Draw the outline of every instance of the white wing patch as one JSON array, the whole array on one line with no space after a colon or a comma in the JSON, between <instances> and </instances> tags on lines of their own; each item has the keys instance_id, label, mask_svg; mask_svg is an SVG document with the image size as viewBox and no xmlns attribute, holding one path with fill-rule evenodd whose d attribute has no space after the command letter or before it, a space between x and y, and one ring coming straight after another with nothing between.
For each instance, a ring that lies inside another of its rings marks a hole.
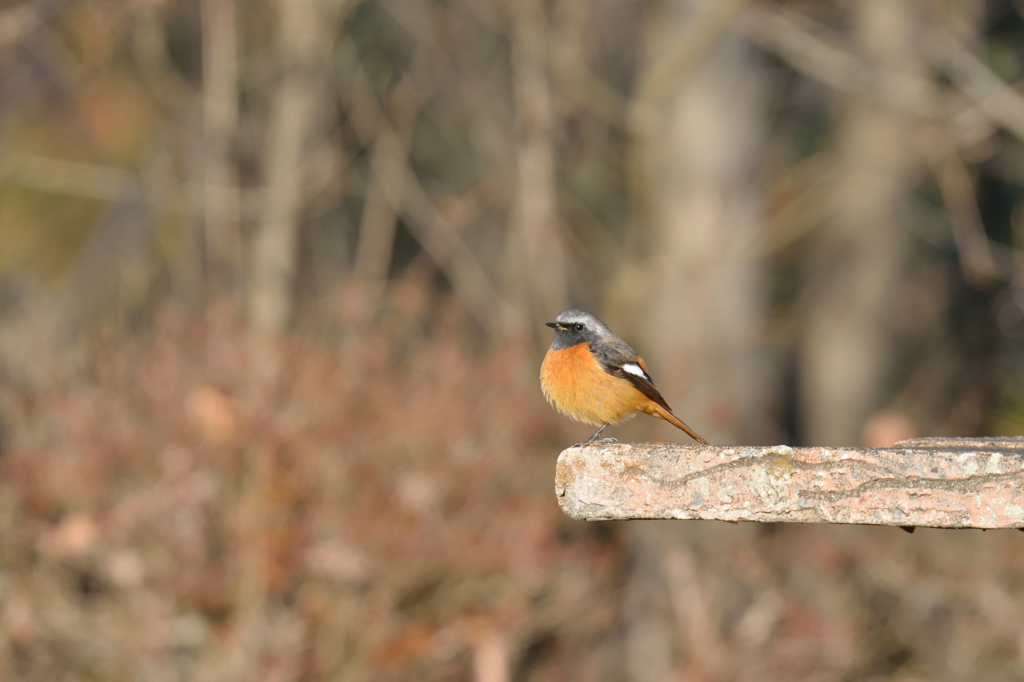
<instances>
[{"instance_id":1,"label":"white wing patch","mask_svg":"<svg viewBox=\"0 0 1024 682\"><path fill-rule=\"evenodd\" d=\"M627 372L635 375L640 377L647 378L647 375L644 371L638 364L632 363L627 363L622 365L622 369Z\"/></svg>"}]
</instances>

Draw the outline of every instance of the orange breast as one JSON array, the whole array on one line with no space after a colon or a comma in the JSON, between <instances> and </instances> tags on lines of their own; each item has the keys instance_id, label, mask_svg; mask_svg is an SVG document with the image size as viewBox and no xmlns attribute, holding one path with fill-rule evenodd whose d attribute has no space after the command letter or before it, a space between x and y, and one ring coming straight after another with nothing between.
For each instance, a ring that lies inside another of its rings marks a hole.
<instances>
[{"instance_id":1,"label":"orange breast","mask_svg":"<svg viewBox=\"0 0 1024 682\"><path fill-rule=\"evenodd\" d=\"M546 399L562 413L578 421L597 426L605 424L616 424L633 416L650 401L627 380L608 374L594 358L587 342L565 349L548 351L541 366L541 386Z\"/></svg>"}]
</instances>

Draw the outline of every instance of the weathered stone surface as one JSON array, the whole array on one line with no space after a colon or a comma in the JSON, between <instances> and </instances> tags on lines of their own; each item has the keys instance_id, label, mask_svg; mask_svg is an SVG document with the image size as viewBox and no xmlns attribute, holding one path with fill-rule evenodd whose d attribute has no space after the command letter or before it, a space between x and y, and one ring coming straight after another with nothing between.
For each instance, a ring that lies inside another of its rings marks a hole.
<instances>
[{"instance_id":1,"label":"weathered stone surface","mask_svg":"<svg viewBox=\"0 0 1024 682\"><path fill-rule=\"evenodd\" d=\"M838 523L985 529L1024 527L1024 438L1000 439L929 439L907 440L885 449L689 446L669 444L599 442L562 451L556 469L556 492L561 509L572 518L591 520L622 519L712 519L734 521Z\"/></svg>"}]
</instances>

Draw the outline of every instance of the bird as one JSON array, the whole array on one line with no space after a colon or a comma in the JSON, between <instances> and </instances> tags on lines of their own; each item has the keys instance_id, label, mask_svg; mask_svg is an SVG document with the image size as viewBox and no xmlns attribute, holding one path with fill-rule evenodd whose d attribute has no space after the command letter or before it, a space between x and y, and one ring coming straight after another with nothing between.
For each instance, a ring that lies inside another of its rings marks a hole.
<instances>
[{"instance_id":1,"label":"bird","mask_svg":"<svg viewBox=\"0 0 1024 682\"><path fill-rule=\"evenodd\" d=\"M544 396L558 411L575 420L600 427L585 443L594 442L608 425L621 423L641 412L666 420L703 445L709 443L675 416L648 373L644 360L624 341L612 332L604 322L592 313L576 308L562 311L553 322L544 323L555 330L552 343L541 365L540 379Z\"/></svg>"}]
</instances>

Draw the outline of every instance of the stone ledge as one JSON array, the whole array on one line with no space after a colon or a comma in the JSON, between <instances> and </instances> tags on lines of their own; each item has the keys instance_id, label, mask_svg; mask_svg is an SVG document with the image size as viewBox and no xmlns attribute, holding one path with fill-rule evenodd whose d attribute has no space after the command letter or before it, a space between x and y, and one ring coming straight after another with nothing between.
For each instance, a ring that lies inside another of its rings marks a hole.
<instances>
[{"instance_id":1,"label":"stone ledge","mask_svg":"<svg viewBox=\"0 0 1024 682\"><path fill-rule=\"evenodd\" d=\"M910 527L977 528L1024 528L1024 438L978 439L930 439L905 440L889 448L849 448L733 447L640 443L601 442L567 449L559 455L556 472L556 495L565 514L581 520L644 519L707 519L736 521L864 524Z\"/></svg>"}]
</instances>

